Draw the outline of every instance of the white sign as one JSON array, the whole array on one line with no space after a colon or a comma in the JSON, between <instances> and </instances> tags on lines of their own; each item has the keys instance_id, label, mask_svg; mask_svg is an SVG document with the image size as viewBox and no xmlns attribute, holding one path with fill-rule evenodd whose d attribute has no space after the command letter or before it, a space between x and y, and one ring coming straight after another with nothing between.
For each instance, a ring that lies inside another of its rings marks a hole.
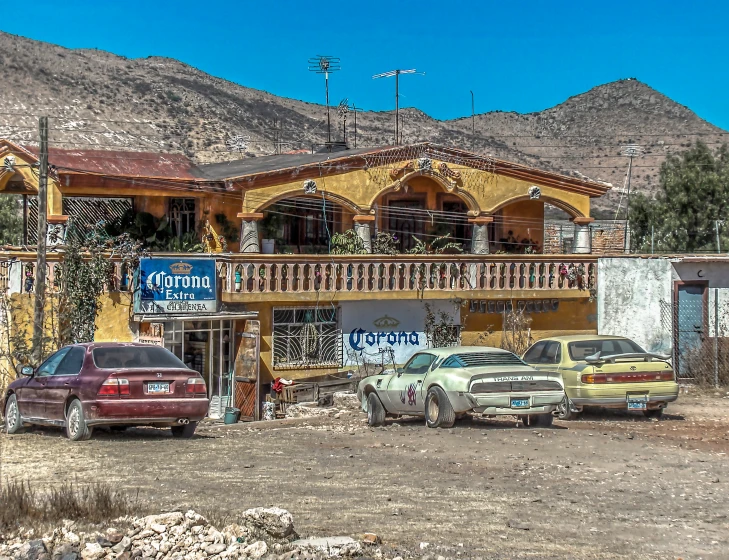
<instances>
[{"instance_id":1,"label":"white sign","mask_svg":"<svg viewBox=\"0 0 729 560\"><path fill-rule=\"evenodd\" d=\"M425 301L358 301L358 302L341 302L342 318L342 331L345 365L355 365L357 361L380 362L380 350L391 348L394 353L395 364L404 364L415 351L427 348L427 342L424 330L425 326ZM458 305L449 301L429 301L430 307L437 317L442 310L452 318L454 326L460 324L460 310ZM386 363L391 359L386 353Z\"/></svg>"}]
</instances>

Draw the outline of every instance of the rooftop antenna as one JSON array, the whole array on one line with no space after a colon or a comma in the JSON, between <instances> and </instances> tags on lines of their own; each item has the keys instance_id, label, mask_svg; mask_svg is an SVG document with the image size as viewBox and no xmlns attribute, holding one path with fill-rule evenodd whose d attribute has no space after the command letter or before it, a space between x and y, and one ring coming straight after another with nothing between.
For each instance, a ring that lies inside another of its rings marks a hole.
<instances>
[{"instance_id":1,"label":"rooftop antenna","mask_svg":"<svg viewBox=\"0 0 729 560\"><path fill-rule=\"evenodd\" d=\"M337 108L337 112L339 116L343 121L343 129L344 143L346 144L347 140L346 133L346 124L347 114L349 111L348 98L343 98L340 102Z\"/></svg>"},{"instance_id":2,"label":"rooftop antenna","mask_svg":"<svg viewBox=\"0 0 729 560\"><path fill-rule=\"evenodd\" d=\"M629 220L630 194L633 159L642 155L644 150L640 145L634 144L628 144L621 147L621 155L629 158L629 163L627 189L626 214L625 213L626 229L624 239L624 248L625 252L629 252L630 243L629 234Z\"/></svg>"},{"instance_id":3,"label":"rooftop antenna","mask_svg":"<svg viewBox=\"0 0 729 560\"><path fill-rule=\"evenodd\" d=\"M414 69L405 70L397 69L398 70L389 71L384 73L373 75L373 79L390 77L395 76L395 98L396 104L395 127L395 145L399 144L399 75L404 74L412 74L425 75L425 72L418 72Z\"/></svg>"},{"instance_id":4,"label":"rooftop antenna","mask_svg":"<svg viewBox=\"0 0 729 560\"><path fill-rule=\"evenodd\" d=\"M325 55L318 55L308 59L308 69L313 72L325 75L326 103L327 115L327 143L331 144L331 129L330 122L329 99L328 79L330 73L337 71L341 69L339 58Z\"/></svg>"}]
</instances>

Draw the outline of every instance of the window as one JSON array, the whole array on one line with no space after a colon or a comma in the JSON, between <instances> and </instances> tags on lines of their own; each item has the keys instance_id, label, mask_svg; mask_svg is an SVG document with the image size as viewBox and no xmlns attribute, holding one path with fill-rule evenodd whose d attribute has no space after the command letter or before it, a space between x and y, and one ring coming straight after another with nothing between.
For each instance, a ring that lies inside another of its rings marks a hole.
<instances>
[{"instance_id":1,"label":"window","mask_svg":"<svg viewBox=\"0 0 729 560\"><path fill-rule=\"evenodd\" d=\"M273 369L292 369L304 367L340 367L342 363L341 331L338 327L338 309L330 306L319 308L284 308L274 309L273 320Z\"/></svg>"},{"instance_id":2,"label":"window","mask_svg":"<svg viewBox=\"0 0 729 560\"><path fill-rule=\"evenodd\" d=\"M589 340L569 343L568 348L571 359L578 361L583 360L587 357L600 352L602 357L619 354L630 353L645 353L644 350L631 340L623 339L599 339L595 340Z\"/></svg>"},{"instance_id":3,"label":"window","mask_svg":"<svg viewBox=\"0 0 729 560\"><path fill-rule=\"evenodd\" d=\"M53 375L57 376L70 375L78 375L82 367L86 351L81 347L72 347L68 352L65 357L56 369Z\"/></svg>"},{"instance_id":4,"label":"window","mask_svg":"<svg viewBox=\"0 0 729 560\"><path fill-rule=\"evenodd\" d=\"M435 359L435 355L424 353L420 353L413 356L407 363L403 369L403 374L411 374L420 375L426 373L431 364Z\"/></svg>"},{"instance_id":5,"label":"window","mask_svg":"<svg viewBox=\"0 0 729 560\"><path fill-rule=\"evenodd\" d=\"M531 364L559 364L561 361L561 343L557 341L540 341L531 347L524 356L524 361Z\"/></svg>"},{"instance_id":6,"label":"window","mask_svg":"<svg viewBox=\"0 0 729 560\"><path fill-rule=\"evenodd\" d=\"M528 363L538 363L542 353L547 343L546 341L540 341L535 344L525 353L524 357L524 361Z\"/></svg>"},{"instance_id":7,"label":"window","mask_svg":"<svg viewBox=\"0 0 729 560\"><path fill-rule=\"evenodd\" d=\"M157 346L114 346L95 348L92 353L95 365L101 369L128 368L172 368L187 369L184 363L167 349Z\"/></svg>"},{"instance_id":8,"label":"window","mask_svg":"<svg viewBox=\"0 0 729 560\"><path fill-rule=\"evenodd\" d=\"M170 198L170 220L173 234L180 238L187 233L195 231L195 220L196 202L194 198Z\"/></svg>"},{"instance_id":9,"label":"window","mask_svg":"<svg viewBox=\"0 0 729 560\"><path fill-rule=\"evenodd\" d=\"M65 347L58 351L54 354L49 357L46 361L41 364L36 373L36 377L43 376L48 376L53 375L56 369L66 355L66 354L70 349L70 347Z\"/></svg>"}]
</instances>

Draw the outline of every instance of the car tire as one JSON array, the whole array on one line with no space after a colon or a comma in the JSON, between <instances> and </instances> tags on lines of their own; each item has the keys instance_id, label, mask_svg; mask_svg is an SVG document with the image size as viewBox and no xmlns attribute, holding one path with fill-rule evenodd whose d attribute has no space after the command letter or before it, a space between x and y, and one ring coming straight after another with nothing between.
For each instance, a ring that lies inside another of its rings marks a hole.
<instances>
[{"instance_id":1,"label":"car tire","mask_svg":"<svg viewBox=\"0 0 729 560\"><path fill-rule=\"evenodd\" d=\"M649 419L661 419L661 418L663 414L663 408L658 408L656 409L648 409L643 411L644 416Z\"/></svg>"},{"instance_id":2,"label":"car tire","mask_svg":"<svg viewBox=\"0 0 729 560\"><path fill-rule=\"evenodd\" d=\"M68 439L72 441L84 441L90 439L94 428L88 426L86 422L81 402L77 399L72 401L68 407L66 415L66 431Z\"/></svg>"},{"instance_id":3,"label":"car tire","mask_svg":"<svg viewBox=\"0 0 729 560\"><path fill-rule=\"evenodd\" d=\"M456 414L446 394L441 387L436 386L429 389L425 401L425 415L427 428L449 428L454 425L456 418Z\"/></svg>"},{"instance_id":4,"label":"car tire","mask_svg":"<svg viewBox=\"0 0 729 560\"><path fill-rule=\"evenodd\" d=\"M375 392L371 392L367 398L367 415L368 425L374 427L381 426L385 423L386 411L379 398Z\"/></svg>"},{"instance_id":5,"label":"car tire","mask_svg":"<svg viewBox=\"0 0 729 560\"><path fill-rule=\"evenodd\" d=\"M5 422L6 432L9 434L15 434L23 432L23 423L20 415L16 394L11 394L7 399L4 413L5 417Z\"/></svg>"},{"instance_id":6,"label":"car tire","mask_svg":"<svg viewBox=\"0 0 729 560\"><path fill-rule=\"evenodd\" d=\"M557 414L557 418L560 420L567 421L574 419L576 415L572 408L572 404L567 396L565 396L562 402L558 405L556 410Z\"/></svg>"},{"instance_id":7,"label":"car tire","mask_svg":"<svg viewBox=\"0 0 729 560\"><path fill-rule=\"evenodd\" d=\"M523 427L540 428L550 428L553 424L554 417L550 412L545 414L525 415L520 417Z\"/></svg>"},{"instance_id":8,"label":"car tire","mask_svg":"<svg viewBox=\"0 0 729 560\"><path fill-rule=\"evenodd\" d=\"M173 437L183 439L190 439L194 435L198 422L189 422L189 424L172 426L171 431Z\"/></svg>"}]
</instances>

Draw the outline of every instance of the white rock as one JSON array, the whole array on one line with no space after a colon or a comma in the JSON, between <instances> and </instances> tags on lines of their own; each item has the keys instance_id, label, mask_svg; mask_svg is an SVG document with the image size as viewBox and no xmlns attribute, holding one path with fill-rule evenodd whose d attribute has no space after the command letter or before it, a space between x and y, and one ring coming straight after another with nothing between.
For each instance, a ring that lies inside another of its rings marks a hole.
<instances>
[{"instance_id":1,"label":"white rock","mask_svg":"<svg viewBox=\"0 0 729 560\"><path fill-rule=\"evenodd\" d=\"M99 544L94 542L95 543L86 543L84 548L81 552L81 558L85 560L96 560L101 558L105 556L106 554L105 550Z\"/></svg>"},{"instance_id":2,"label":"white rock","mask_svg":"<svg viewBox=\"0 0 729 560\"><path fill-rule=\"evenodd\" d=\"M80 540L79 536L74 533L70 531L69 531L65 533L64 540L72 544L79 544Z\"/></svg>"},{"instance_id":3,"label":"white rock","mask_svg":"<svg viewBox=\"0 0 729 560\"><path fill-rule=\"evenodd\" d=\"M330 537L303 539L297 540L292 543L292 547L297 547L302 550L322 553L329 558L335 558L349 555L354 556L360 554L362 550L361 544L350 537L341 536L339 537Z\"/></svg>"},{"instance_id":4,"label":"white rock","mask_svg":"<svg viewBox=\"0 0 729 560\"><path fill-rule=\"evenodd\" d=\"M205 552L210 555L214 555L219 554L225 550L226 550L225 544L221 543L214 543L209 545L205 548Z\"/></svg>"},{"instance_id":5,"label":"white rock","mask_svg":"<svg viewBox=\"0 0 729 560\"><path fill-rule=\"evenodd\" d=\"M166 529L167 531L167 526L163 524L156 523L152 523L149 525L149 529L159 534L165 533Z\"/></svg>"},{"instance_id":6,"label":"white rock","mask_svg":"<svg viewBox=\"0 0 729 560\"><path fill-rule=\"evenodd\" d=\"M261 558L263 556L268 553L268 547L266 543L262 541L258 541L246 547L243 551L245 555L255 559Z\"/></svg>"},{"instance_id":7,"label":"white rock","mask_svg":"<svg viewBox=\"0 0 729 560\"><path fill-rule=\"evenodd\" d=\"M128 536L124 536L120 542L112 547L112 551L117 554L121 554L121 553L130 549L132 541Z\"/></svg>"},{"instance_id":8,"label":"white rock","mask_svg":"<svg viewBox=\"0 0 729 560\"><path fill-rule=\"evenodd\" d=\"M243 517L243 524L247 526L252 526L260 529L272 536L278 538L284 538L292 534L294 530L293 516L286 510L279 508L253 508L244 512Z\"/></svg>"},{"instance_id":9,"label":"white rock","mask_svg":"<svg viewBox=\"0 0 729 560\"><path fill-rule=\"evenodd\" d=\"M356 393L350 392L337 392L333 394L333 406L340 409L349 410L359 410L361 406L361 403Z\"/></svg>"}]
</instances>

